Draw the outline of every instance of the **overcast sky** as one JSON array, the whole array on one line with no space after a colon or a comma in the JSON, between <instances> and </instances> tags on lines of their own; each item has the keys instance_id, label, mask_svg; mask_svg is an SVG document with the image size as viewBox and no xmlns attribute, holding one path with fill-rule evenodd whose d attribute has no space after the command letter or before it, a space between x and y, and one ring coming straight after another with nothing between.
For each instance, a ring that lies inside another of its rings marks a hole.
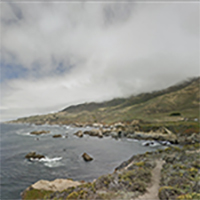
<instances>
[{"instance_id":1,"label":"overcast sky","mask_svg":"<svg viewBox=\"0 0 200 200\"><path fill-rule=\"evenodd\" d=\"M164 88L191 77L199 76L199 7L199 3L157 3L153 2L127 3L103 3L91 2L85 3L81 2L39 3L4 3L0 3L1 9L1 100L0 108L2 121L38 114L58 111L70 105L86 102L107 100L116 97L124 97L142 92L152 91Z\"/></svg>"}]
</instances>

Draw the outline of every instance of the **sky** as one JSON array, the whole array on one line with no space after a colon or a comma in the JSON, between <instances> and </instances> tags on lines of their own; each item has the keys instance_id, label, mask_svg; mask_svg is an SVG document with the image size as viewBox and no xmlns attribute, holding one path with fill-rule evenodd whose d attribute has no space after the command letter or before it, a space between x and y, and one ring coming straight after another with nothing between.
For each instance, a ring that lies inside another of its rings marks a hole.
<instances>
[{"instance_id":1,"label":"sky","mask_svg":"<svg viewBox=\"0 0 200 200\"><path fill-rule=\"evenodd\" d=\"M1 122L22 117L59 111L68 106L93 101L99 102L119 97L125 97L145 92L149 92L165 88L189 78L199 76L200 32L200 25L199 21L200 9L198 2L192 1L183 2L151 1L112 2L106 1L84 2L50 1L45 3L41 1L8 3L4 1L0 3L1 9L0 34L1 58L0 62L1 66L0 70L1 74L0 112Z\"/></svg>"}]
</instances>

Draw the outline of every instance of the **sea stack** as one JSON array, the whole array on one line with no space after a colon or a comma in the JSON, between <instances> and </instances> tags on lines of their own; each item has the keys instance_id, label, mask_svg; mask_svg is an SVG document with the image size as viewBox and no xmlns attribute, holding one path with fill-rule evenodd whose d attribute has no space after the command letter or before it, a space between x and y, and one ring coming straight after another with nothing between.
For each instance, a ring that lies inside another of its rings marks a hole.
<instances>
[{"instance_id":1,"label":"sea stack","mask_svg":"<svg viewBox=\"0 0 200 200\"><path fill-rule=\"evenodd\" d=\"M82 156L84 160L88 162L88 161L92 161L94 159L91 157L86 153L85 152Z\"/></svg>"}]
</instances>

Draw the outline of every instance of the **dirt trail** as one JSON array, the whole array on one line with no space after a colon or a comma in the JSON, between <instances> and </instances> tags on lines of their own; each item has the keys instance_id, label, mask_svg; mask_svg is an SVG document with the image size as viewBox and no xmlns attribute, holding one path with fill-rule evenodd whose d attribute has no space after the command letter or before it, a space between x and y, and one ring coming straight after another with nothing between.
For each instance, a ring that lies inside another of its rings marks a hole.
<instances>
[{"instance_id":1,"label":"dirt trail","mask_svg":"<svg viewBox=\"0 0 200 200\"><path fill-rule=\"evenodd\" d=\"M160 185L159 186L161 176L161 172L162 166L164 163L165 162L161 160L157 160L156 162L156 166L152 171L152 178L151 187L150 185L147 189L147 191L144 195L137 197L139 198L133 199L136 200L159 200L158 193L158 192Z\"/></svg>"}]
</instances>

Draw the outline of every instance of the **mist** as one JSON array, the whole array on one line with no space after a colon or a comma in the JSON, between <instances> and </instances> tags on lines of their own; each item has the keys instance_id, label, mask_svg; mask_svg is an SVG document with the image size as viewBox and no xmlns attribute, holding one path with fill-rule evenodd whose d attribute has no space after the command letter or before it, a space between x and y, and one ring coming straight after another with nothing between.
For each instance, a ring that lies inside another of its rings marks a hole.
<instances>
[{"instance_id":1,"label":"mist","mask_svg":"<svg viewBox=\"0 0 200 200\"><path fill-rule=\"evenodd\" d=\"M58 111L67 106L86 102L95 101L99 102L118 97L125 97L143 92L149 92L165 88L194 76L199 76L199 8L196 3L172 3L143 3L126 2L114 3L68 2L52 3L11 3L1 2L1 101L0 108L2 121L13 119L21 117Z\"/></svg>"}]
</instances>

